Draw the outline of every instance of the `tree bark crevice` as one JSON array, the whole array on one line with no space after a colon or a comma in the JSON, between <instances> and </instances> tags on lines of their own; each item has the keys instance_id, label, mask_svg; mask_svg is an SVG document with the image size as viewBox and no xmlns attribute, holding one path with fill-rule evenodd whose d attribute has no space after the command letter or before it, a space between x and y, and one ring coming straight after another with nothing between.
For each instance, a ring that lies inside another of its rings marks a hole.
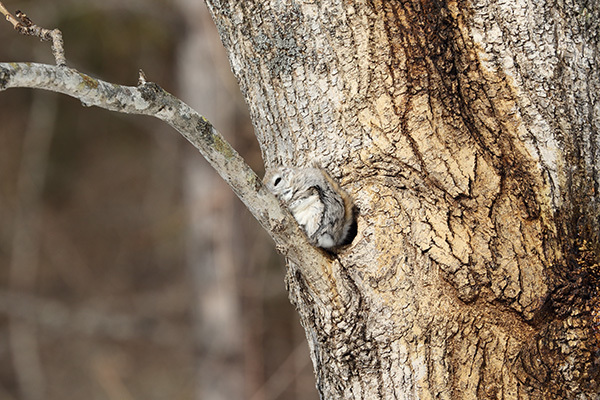
<instances>
[{"instance_id":1,"label":"tree bark crevice","mask_svg":"<svg viewBox=\"0 0 600 400\"><path fill-rule=\"evenodd\" d=\"M507 10L508 5L480 1L476 3L336 2L327 3L297 2L284 12L275 5L247 3L240 7L212 2L211 10L230 53L233 70L246 94L266 164L306 165L314 159L344 184L360 211L358 233L352 245L337 256L351 286L352 299L362 306L344 309L344 321L326 317L323 301L304 297L303 277L289 273L290 297L299 310L310 344L322 398L367 398L393 392L400 398L449 395L462 398L541 398L558 392L571 396L573 391L546 390L534 384L565 360L566 354L554 352L540 364L520 362L536 347L538 337L561 325L552 308L552 294L563 279L555 275L554 267L565 263L557 205L566 201L558 136L566 136L572 125L558 125L546 111L548 99L554 100L546 75L531 77L553 61L552 55L544 50L541 64L530 58L537 43L549 44L547 32L536 22L540 8ZM356 374L350 373L352 361L338 358L340 352L365 361ZM581 352L581 365L588 375L596 373ZM432 349L452 362L433 362ZM555 338L568 337L570 330L563 326ZM392 366L384 372L372 370L370 365ZM237 30L234 21L245 23L245 30ZM577 317L577 322L585 325L587 317ZM572 376L573 386L582 379ZM431 333L441 326L448 330ZM252 23L259 14L261 24Z\"/></svg>"}]
</instances>

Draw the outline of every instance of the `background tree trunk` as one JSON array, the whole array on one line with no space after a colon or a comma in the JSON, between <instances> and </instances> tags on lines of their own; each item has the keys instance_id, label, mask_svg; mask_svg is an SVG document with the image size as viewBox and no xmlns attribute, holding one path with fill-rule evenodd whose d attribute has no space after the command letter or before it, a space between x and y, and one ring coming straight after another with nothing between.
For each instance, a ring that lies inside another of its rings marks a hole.
<instances>
[{"instance_id":1,"label":"background tree trunk","mask_svg":"<svg viewBox=\"0 0 600 400\"><path fill-rule=\"evenodd\" d=\"M351 247L341 252L330 266L331 294L314 290L315 283L293 263L288 262L288 289L306 331L322 399L385 398L509 399L599 398L598 342L595 336L593 317L598 311L598 132L600 125L598 28L599 4L516 5L502 2L298 1L207 1L209 5L250 111L266 164L310 165L316 161L342 183L359 206L358 234Z\"/></svg>"},{"instance_id":2,"label":"background tree trunk","mask_svg":"<svg viewBox=\"0 0 600 400\"><path fill-rule=\"evenodd\" d=\"M233 236L237 205L227 184L208 168L205 160L190 152L185 163L185 198L190 218L187 250L188 266L195 290L195 338L197 349L197 398L216 400L244 398L243 375L243 339L247 335L242 318L243 312L238 294L240 290L238 282L242 264L232 248L237 248L244 252L244 244ZM179 0L188 33L180 49L179 78L182 85L178 92L197 109L203 109L211 121L226 132L235 132L235 100L226 89L223 80L216 79L213 42L204 38L213 32L206 29L211 20L202 4L195 1ZM200 69L206 72L199 75L195 69Z\"/></svg>"}]
</instances>

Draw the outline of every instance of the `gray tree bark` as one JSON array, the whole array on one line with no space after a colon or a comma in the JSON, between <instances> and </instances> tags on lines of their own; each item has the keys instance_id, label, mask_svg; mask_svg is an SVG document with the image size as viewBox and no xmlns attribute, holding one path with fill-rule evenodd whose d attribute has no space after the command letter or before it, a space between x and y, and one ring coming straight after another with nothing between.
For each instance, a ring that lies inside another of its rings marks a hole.
<instances>
[{"instance_id":1,"label":"gray tree bark","mask_svg":"<svg viewBox=\"0 0 600 400\"><path fill-rule=\"evenodd\" d=\"M596 2L526 4L483 0L468 2L342 1L244 1L208 0L208 4L249 107L266 165L308 166L316 161L342 183L359 207L358 233L352 245L335 256L314 258L312 265L289 259L287 286L307 334L322 399L557 399L600 399L598 259L599 172L598 160L600 117L599 31L600 5Z\"/></svg>"}]
</instances>

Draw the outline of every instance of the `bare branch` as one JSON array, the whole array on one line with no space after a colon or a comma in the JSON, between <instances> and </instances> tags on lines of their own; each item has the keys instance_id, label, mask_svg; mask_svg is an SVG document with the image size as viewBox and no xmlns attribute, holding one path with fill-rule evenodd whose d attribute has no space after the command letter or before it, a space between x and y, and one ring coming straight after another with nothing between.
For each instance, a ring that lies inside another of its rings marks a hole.
<instances>
[{"instance_id":1,"label":"bare branch","mask_svg":"<svg viewBox=\"0 0 600 400\"><path fill-rule=\"evenodd\" d=\"M340 282L341 265L311 245L292 216L269 191L264 188L261 181L241 157L206 119L180 100L165 91L156 84L148 81L143 71L139 70L138 87L130 87L104 82L67 67L63 49L62 36L59 30L49 30L38 27L23 13L19 12L13 17L0 2L0 10L20 33L36 36L46 40L52 40L52 48L58 67L33 63L0 63L0 91L10 88L21 87L44 89L65 94L79 99L84 106L95 106L122 113L154 116L171 125L196 147L211 165L231 187L253 215L272 237L278 248L291 262L295 263L303 274L308 287L318 299L336 306L337 310L343 310L349 291Z\"/></svg>"},{"instance_id":2,"label":"bare branch","mask_svg":"<svg viewBox=\"0 0 600 400\"><path fill-rule=\"evenodd\" d=\"M118 85L93 78L74 69L34 63L0 63L0 91L10 88L37 88L65 94L80 100L84 106L95 106L122 113L155 116L173 127L195 146L219 174L230 186L254 216L273 238L279 250L290 260L298 265L310 290L323 301L337 304L343 310L345 288L339 287L339 262L335 262L323 252L310 244L289 212L282 207L277 199L263 186L261 181L243 159L208 121L186 104L154 83L141 79L141 84L136 87Z\"/></svg>"},{"instance_id":3,"label":"bare branch","mask_svg":"<svg viewBox=\"0 0 600 400\"><path fill-rule=\"evenodd\" d=\"M262 186L260 180L238 154L206 119L180 100L165 91L155 83L145 82L136 87L118 85L93 78L74 69L33 63L0 63L0 90L18 87L38 88L65 94L79 99L84 106L95 106L122 113L154 116L166 122L177 130L197 148L209 162L232 187L257 218L269 230L273 229L272 222L260 212L266 212L265 205L272 197Z\"/></svg>"},{"instance_id":4,"label":"bare branch","mask_svg":"<svg viewBox=\"0 0 600 400\"><path fill-rule=\"evenodd\" d=\"M16 11L16 17L11 14L0 1L0 12L5 16L6 20L12 24L14 29L20 33L26 35L38 37L42 40L52 42L52 51L57 65L62 66L66 65L66 59L64 51L64 47L61 30L55 29L46 29L38 26L24 13L20 11Z\"/></svg>"}]
</instances>

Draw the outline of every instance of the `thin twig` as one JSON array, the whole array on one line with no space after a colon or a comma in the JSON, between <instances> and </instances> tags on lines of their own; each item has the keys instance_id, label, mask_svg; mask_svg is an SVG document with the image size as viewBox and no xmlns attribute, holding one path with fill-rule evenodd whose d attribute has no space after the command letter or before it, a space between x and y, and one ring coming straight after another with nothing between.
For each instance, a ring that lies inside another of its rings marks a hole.
<instances>
[{"instance_id":1,"label":"thin twig","mask_svg":"<svg viewBox=\"0 0 600 400\"><path fill-rule=\"evenodd\" d=\"M0 1L0 12L5 16L6 20L12 24L14 29L20 33L26 35L38 37L42 40L52 42L51 48L57 65L62 66L66 65L66 59L64 51L64 47L61 30L57 29L48 29L37 26L26 14L20 11L16 11L16 16L13 16Z\"/></svg>"},{"instance_id":2,"label":"thin twig","mask_svg":"<svg viewBox=\"0 0 600 400\"><path fill-rule=\"evenodd\" d=\"M3 4L4 3L0 2L0 13L5 16L6 20L12 24L14 28L14 29L18 30L18 25L19 27L20 23L6 8Z\"/></svg>"}]
</instances>

